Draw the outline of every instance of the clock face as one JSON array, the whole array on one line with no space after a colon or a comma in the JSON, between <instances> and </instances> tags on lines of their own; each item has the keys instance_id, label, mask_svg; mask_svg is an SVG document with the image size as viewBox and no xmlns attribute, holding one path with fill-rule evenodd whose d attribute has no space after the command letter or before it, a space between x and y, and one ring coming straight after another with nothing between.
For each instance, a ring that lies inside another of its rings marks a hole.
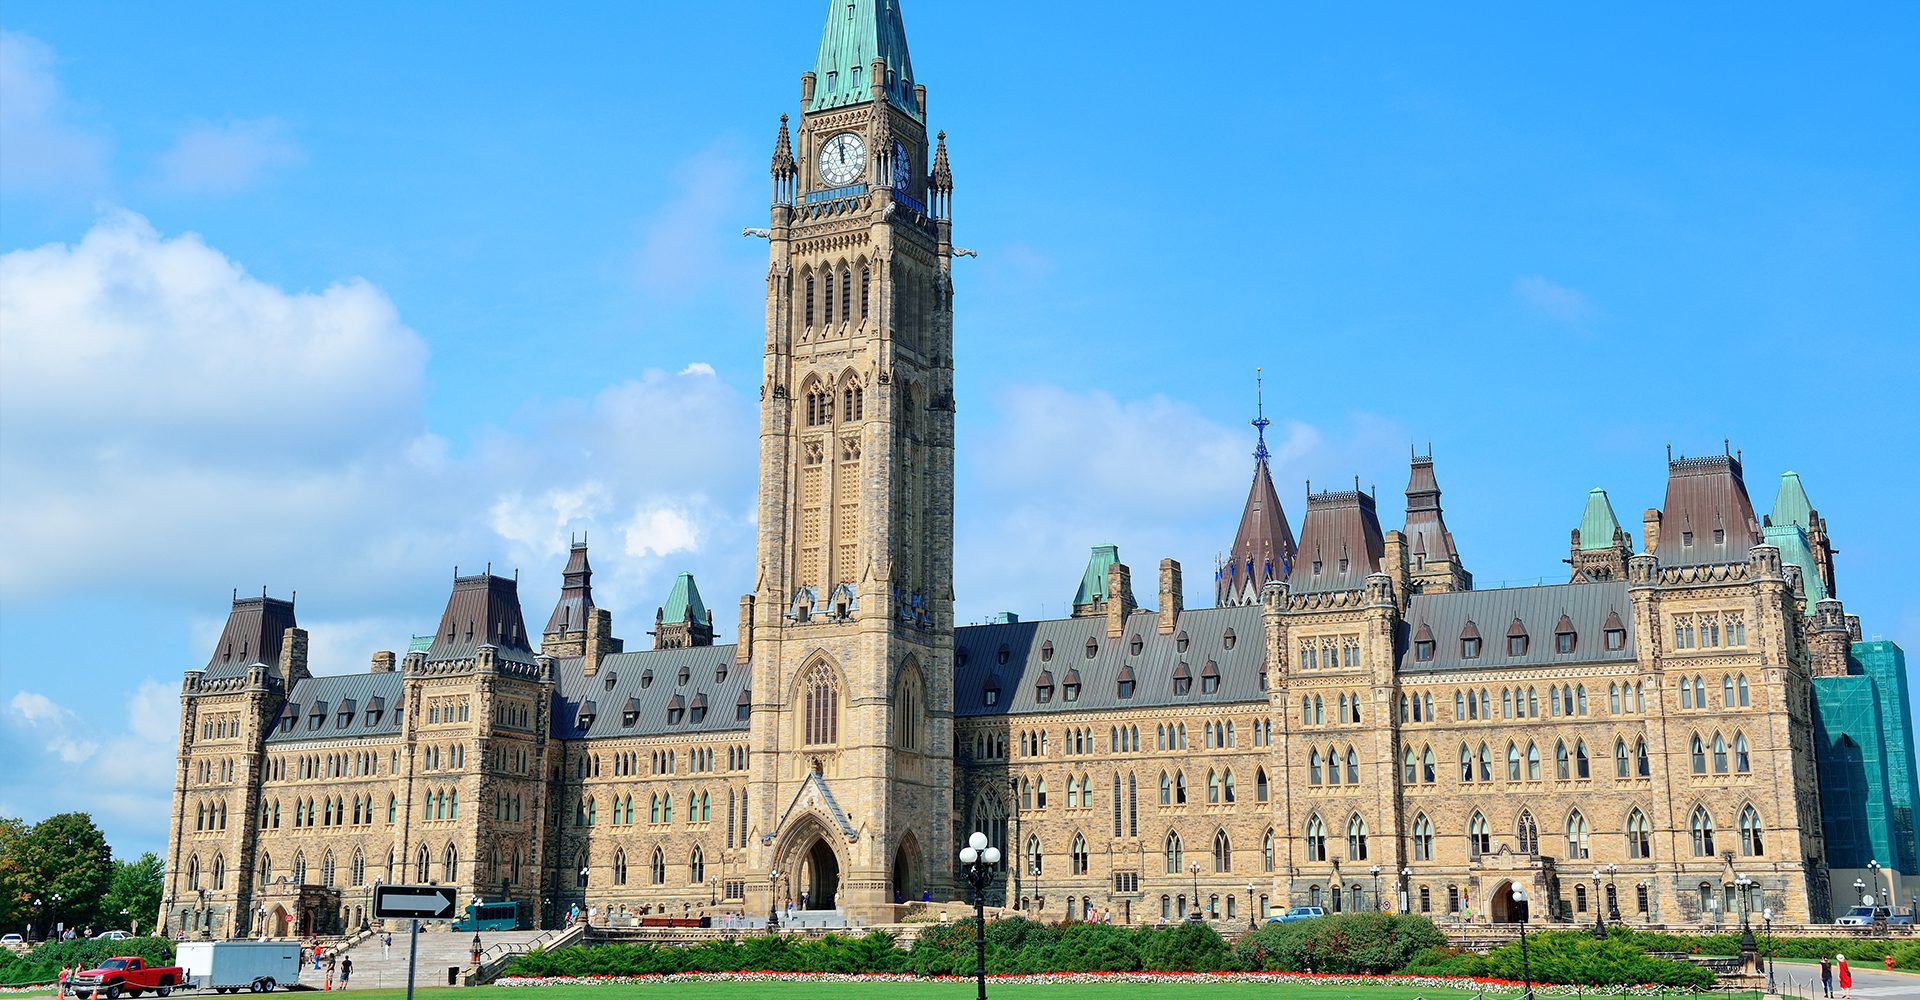
<instances>
[{"instance_id":1,"label":"clock face","mask_svg":"<svg viewBox=\"0 0 1920 1000\"><path fill-rule=\"evenodd\" d=\"M822 178L829 184L837 186L850 184L860 176L866 166L866 151L863 140L855 133L847 132L832 136L822 147L819 159L819 166Z\"/></svg>"},{"instance_id":2,"label":"clock face","mask_svg":"<svg viewBox=\"0 0 1920 1000\"><path fill-rule=\"evenodd\" d=\"M895 190L904 191L908 188L911 177L911 165L906 147L900 142L896 141L893 145L893 175L892 182Z\"/></svg>"}]
</instances>

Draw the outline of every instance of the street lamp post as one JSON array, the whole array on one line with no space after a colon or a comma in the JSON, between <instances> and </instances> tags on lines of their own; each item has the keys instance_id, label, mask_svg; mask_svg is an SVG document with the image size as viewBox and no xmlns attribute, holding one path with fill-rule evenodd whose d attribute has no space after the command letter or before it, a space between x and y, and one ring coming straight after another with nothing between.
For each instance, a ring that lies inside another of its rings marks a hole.
<instances>
[{"instance_id":1,"label":"street lamp post","mask_svg":"<svg viewBox=\"0 0 1920 1000\"><path fill-rule=\"evenodd\" d=\"M1774 990L1773 965L1773 936L1771 928L1771 923L1773 912L1769 907L1763 910L1763 919L1765 927L1767 940L1766 953L1767 977L1767 992L1771 994Z\"/></svg>"},{"instance_id":2,"label":"street lamp post","mask_svg":"<svg viewBox=\"0 0 1920 1000\"><path fill-rule=\"evenodd\" d=\"M1605 866L1608 882L1608 887L1606 903L1609 917L1617 924L1621 923L1620 913L1617 907L1617 889L1616 884L1617 864L1610 863Z\"/></svg>"},{"instance_id":3,"label":"street lamp post","mask_svg":"<svg viewBox=\"0 0 1920 1000\"><path fill-rule=\"evenodd\" d=\"M1595 923L1593 932L1595 937L1604 939L1606 935L1604 916L1604 909L1601 898L1601 871L1596 868L1591 871L1591 876L1595 897L1594 901Z\"/></svg>"},{"instance_id":4,"label":"street lamp post","mask_svg":"<svg viewBox=\"0 0 1920 1000\"><path fill-rule=\"evenodd\" d=\"M1856 902L1858 905L1864 897L1866 887L1866 883L1861 879L1856 878L1852 884L1856 891Z\"/></svg>"},{"instance_id":5,"label":"street lamp post","mask_svg":"<svg viewBox=\"0 0 1920 1000\"><path fill-rule=\"evenodd\" d=\"M716 881L713 877L709 877L707 881L709 886L710 894L710 907L717 905L717 886Z\"/></svg>"},{"instance_id":6,"label":"street lamp post","mask_svg":"<svg viewBox=\"0 0 1920 1000\"><path fill-rule=\"evenodd\" d=\"M1377 865L1372 865L1369 870L1373 882L1374 900L1374 908L1377 913L1383 909L1380 893L1380 878L1381 868Z\"/></svg>"},{"instance_id":7,"label":"street lamp post","mask_svg":"<svg viewBox=\"0 0 1920 1000\"><path fill-rule=\"evenodd\" d=\"M984 893L993 876L993 867L999 863L1001 855L999 848L990 845L985 834L977 831L970 835L967 846L958 853L963 877L973 891L976 914L976 976L979 1000L986 1000L985 975L985 956L986 944L984 920Z\"/></svg>"},{"instance_id":8,"label":"street lamp post","mask_svg":"<svg viewBox=\"0 0 1920 1000\"><path fill-rule=\"evenodd\" d=\"M1527 895L1524 889L1516 886L1511 893L1512 901L1520 905L1520 940L1523 965L1523 1000L1533 1000L1530 978L1530 965L1527 941L1527 927L1529 916L1529 908Z\"/></svg>"},{"instance_id":9,"label":"street lamp post","mask_svg":"<svg viewBox=\"0 0 1920 1000\"><path fill-rule=\"evenodd\" d=\"M1246 887L1248 903L1247 904L1249 928L1251 930L1255 929L1255 913L1253 905L1253 894L1256 887L1251 881Z\"/></svg>"},{"instance_id":10,"label":"street lamp post","mask_svg":"<svg viewBox=\"0 0 1920 1000\"><path fill-rule=\"evenodd\" d=\"M1198 891L1197 877L1201 865L1196 861L1191 861L1189 865L1189 871L1193 880L1193 908L1190 919L1195 922L1200 922L1203 918Z\"/></svg>"},{"instance_id":11,"label":"street lamp post","mask_svg":"<svg viewBox=\"0 0 1920 1000\"><path fill-rule=\"evenodd\" d=\"M1410 867L1403 867L1400 871L1400 908L1402 913L1412 913L1412 895L1410 881L1412 872Z\"/></svg>"},{"instance_id":12,"label":"street lamp post","mask_svg":"<svg viewBox=\"0 0 1920 1000\"><path fill-rule=\"evenodd\" d=\"M780 926L777 905L777 886L781 873L776 869L769 871L768 877L769 883L769 911L767 924L768 930L778 930Z\"/></svg>"}]
</instances>

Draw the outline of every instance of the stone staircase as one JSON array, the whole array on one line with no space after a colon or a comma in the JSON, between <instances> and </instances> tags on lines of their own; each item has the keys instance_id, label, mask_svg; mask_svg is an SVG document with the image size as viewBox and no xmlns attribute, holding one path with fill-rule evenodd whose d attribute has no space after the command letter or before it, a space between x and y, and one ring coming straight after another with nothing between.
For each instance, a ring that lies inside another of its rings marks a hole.
<instances>
[{"instance_id":1,"label":"stone staircase","mask_svg":"<svg viewBox=\"0 0 1920 1000\"><path fill-rule=\"evenodd\" d=\"M348 989L401 988L406 985L408 962L407 927L402 923L393 931L393 942L390 949L382 947L380 934L369 936L346 950L341 957L352 957L353 969ZM419 936L417 965L414 986L418 988L448 985L448 968L453 967L464 973L472 967L471 953L473 934L423 928ZM480 932L480 937L490 959L499 956L502 950L521 948L549 933L537 930ZM320 989L326 977L325 967L316 972L310 957L303 965L300 981L302 985ZM335 988L341 988L336 975Z\"/></svg>"}]
</instances>

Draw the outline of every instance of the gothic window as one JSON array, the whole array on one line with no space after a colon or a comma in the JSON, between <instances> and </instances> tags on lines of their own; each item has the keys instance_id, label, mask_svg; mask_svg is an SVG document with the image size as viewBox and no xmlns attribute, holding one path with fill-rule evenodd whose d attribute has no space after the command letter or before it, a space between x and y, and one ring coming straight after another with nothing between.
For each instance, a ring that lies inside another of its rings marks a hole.
<instances>
[{"instance_id":1,"label":"gothic window","mask_svg":"<svg viewBox=\"0 0 1920 1000\"><path fill-rule=\"evenodd\" d=\"M1650 759L1645 739L1637 739L1635 748L1636 772L1638 777L1650 777Z\"/></svg>"},{"instance_id":2,"label":"gothic window","mask_svg":"<svg viewBox=\"0 0 1920 1000\"><path fill-rule=\"evenodd\" d=\"M1172 805L1171 788L1171 776L1164 771L1160 778L1160 805Z\"/></svg>"},{"instance_id":3,"label":"gothic window","mask_svg":"<svg viewBox=\"0 0 1920 1000\"><path fill-rule=\"evenodd\" d=\"M804 324L810 328L814 323L815 293L815 279L810 273L805 279L804 304Z\"/></svg>"},{"instance_id":4,"label":"gothic window","mask_svg":"<svg viewBox=\"0 0 1920 1000\"><path fill-rule=\"evenodd\" d=\"M1231 844L1227 834L1224 830L1218 830L1213 842L1212 860L1214 873L1224 873L1232 871Z\"/></svg>"},{"instance_id":5,"label":"gothic window","mask_svg":"<svg viewBox=\"0 0 1920 1000\"><path fill-rule=\"evenodd\" d=\"M1490 828L1484 816L1476 811L1471 818L1468 827L1469 854L1474 859L1491 852Z\"/></svg>"},{"instance_id":6,"label":"gothic window","mask_svg":"<svg viewBox=\"0 0 1920 1000\"><path fill-rule=\"evenodd\" d=\"M1316 724L1324 724L1324 705L1320 696L1316 695L1313 701L1313 722Z\"/></svg>"},{"instance_id":7,"label":"gothic window","mask_svg":"<svg viewBox=\"0 0 1920 1000\"><path fill-rule=\"evenodd\" d=\"M1702 807L1696 807L1691 817L1690 828L1693 856L1710 858L1715 855L1714 842L1714 826L1710 814Z\"/></svg>"},{"instance_id":8,"label":"gothic window","mask_svg":"<svg viewBox=\"0 0 1920 1000\"><path fill-rule=\"evenodd\" d=\"M1207 776L1207 800L1209 804L1218 804L1220 800L1220 791L1218 775L1210 769Z\"/></svg>"},{"instance_id":9,"label":"gothic window","mask_svg":"<svg viewBox=\"0 0 1920 1000\"><path fill-rule=\"evenodd\" d=\"M1187 786L1183 770L1175 773L1174 794L1175 804L1187 804Z\"/></svg>"},{"instance_id":10,"label":"gothic window","mask_svg":"<svg viewBox=\"0 0 1920 1000\"><path fill-rule=\"evenodd\" d=\"M666 863L663 848L656 847L651 858L649 870L650 882L655 885L664 885L666 880Z\"/></svg>"},{"instance_id":11,"label":"gothic window","mask_svg":"<svg viewBox=\"0 0 1920 1000\"><path fill-rule=\"evenodd\" d=\"M1555 751L1556 765L1556 777L1560 780L1568 780L1570 776L1570 757L1566 746L1563 741L1557 743Z\"/></svg>"},{"instance_id":12,"label":"gothic window","mask_svg":"<svg viewBox=\"0 0 1920 1000\"><path fill-rule=\"evenodd\" d=\"M1739 773L1749 773L1751 769L1750 748L1746 738L1743 733L1736 733L1734 744L1734 760L1735 770Z\"/></svg>"},{"instance_id":13,"label":"gothic window","mask_svg":"<svg viewBox=\"0 0 1920 1000\"><path fill-rule=\"evenodd\" d=\"M1347 783L1356 785L1359 781L1359 769L1357 753L1353 747L1349 746L1346 757L1347 765Z\"/></svg>"},{"instance_id":14,"label":"gothic window","mask_svg":"<svg viewBox=\"0 0 1920 1000\"><path fill-rule=\"evenodd\" d=\"M1591 776L1589 755L1583 739L1576 742L1575 755L1575 776L1580 779L1587 779Z\"/></svg>"},{"instance_id":15,"label":"gothic window","mask_svg":"<svg viewBox=\"0 0 1920 1000\"><path fill-rule=\"evenodd\" d=\"M1682 678L1679 685L1680 705L1681 709L1688 709L1693 708L1692 690L1686 679Z\"/></svg>"},{"instance_id":16,"label":"gothic window","mask_svg":"<svg viewBox=\"0 0 1920 1000\"><path fill-rule=\"evenodd\" d=\"M838 690L836 678L832 670L823 663L818 663L810 670L802 683L804 738L805 746L837 744L838 732Z\"/></svg>"},{"instance_id":17,"label":"gothic window","mask_svg":"<svg viewBox=\"0 0 1920 1000\"><path fill-rule=\"evenodd\" d=\"M1183 854L1181 840L1177 832L1169 832L1165 844L1165 855L1166 873L1172 875L1183 874L1182 869Z\"/></svg>"},{"instance_id":18,"label":"gothic window","mask_svg":"<svg viewBox=\"0 0 1920 1000\"><path fill-rule=\"evenodd\" d=\"M1550 716L1557 717L1561 715L1563 707L1559 689L1550 689Z\"/></svg>"},{"instance_id":19,"label":"gothic window","mask_svg":"<svg viewBox=\"0 0 1920 1000\"><path fill-rule=\"evenodd\" d=\"M1628 750L1623 738L1617 738L1614 752L1617 778L1626 778L1630 776L1630 763Z\"/></svg>"},{"instance_id":20,"label":"gothic window","mask_svg":"<svg viewBox=\"0 0 1920 1000\"><path fill-rule=\"evenodd\" d=\"M1703 709L1707 707L1707 701L1705 692L1704 681L1701 676L1697 675L1693 678L1695 708Z\"/></svg>"},{"instance_id":21,"label":"gothic window","mask_svg":"<svg viewBox=\"0 0 1920 1000\"><path fill-rule=\"evenodd\" d=\"M1521 852L1529 854L1539 854L1537 824L1530 812L1523 810L1518 819L1516 829L1518 847Z\"/></svg>"},{"instance_id":22,"label":"gothic window","mask_svg":"<svg viewBox=\"0 0 1920 1000\"><path fill-rule=\"evenodd\" d=\"M852 320L851 302L852 290L851 273L843 267L840 277L841 283L841 313L843 320Z\"/></svg>"},{"instance_id":23,"label":"gothic window","mask_svg":"<svg viewBox=\"0 0 1920 1000\"><path fill-rule=\"evenodd\" d=\"M1276 846L1274 833L1270 828L1263 837L1262 854L1262 872L1272 872L1275 868L1275 862Z\"/></svg>"},{"instance_id":24,"label":"gothic window","mask_svg":"<svg viewBox=\"0 0 1920 1000\"><path fill-rule=\"evenodd\" d=\"M1764 856L1763 831L1758 813L1751 805L1742 809L1739 821L1742 854L1748 856Z\"/></svg>"},{"instance_id":25,"label":"gothic window","mask_svg":"<svg viewBox=\"0 0 1920 1000\"><path fill-rule=\"evenodd\" d=\"M1744 674L1736 676L1737 704L1741 707L1748 707L1750 703L1750 692L1748 682Z\"/></svg>"},{"instance_id":26,"label":"gothic window","mask_svg":"<svg viewBox=\"0 0 1920 1000\"><path fill-rule=\"evenodd\" d=\"M870 268L863 264L860 275L860 317L863 321L869 316L870 308L870 296L871 274Z\"/></svg>"},{"instance_id":27,"label":"gothic window","mask_svg":"<svg viewBox=\"0 0 1920 1000\"><path fill-rule=\"evenodd\" d=\"M1483 742L1478 749L1479 771L1479 780L1483 782L1492 781L1492 758L1489 748Z\"/></svg>"},{"instance_id":28,"label":"gothic window","mask_svg":"<svg viewBox=\"0 0 1920 1000\"><path fill-rule=\"evenodd\" d=\"M1540 752L1536 744L1530 742L1527 751L1527 778L1531 781L1540 781L1542 776L1542 760Z\"/></svg>"},{"instance_id":29,"label":"gothic window","mask_svg":"<svg viewBox=\"0 0 1920 1000\"><path fill-rule=\"evenodd\" d=\"M1567 824L1568 858L1573 859L1584 859L1590 857L1589 831L1587 821L1579 811L1575 810L1570 814Z\"/></svg>"},{"instance_id":30,"label":"gothic window","mask_svg":"<svg viewBox=\"0 0 1920 1000\"><path fill-rule=\"evenodd\" d=\"M1084 875L1088 873L1089 867L1089 854L1087 844L1083 836L1076 833L1070 847L1069 857L1071 873L1075 875Z\"/></svg>"},{"instance_id":31,"label":"gothic window","mask_svg":"<svg viewBox=\"0 0 1920 1000\"><path fill-rule=\"evenodd\" d=\"M1414 861L1432 861L1433 840L1434 836L1432 823L1423 813L1416 817L1412 828L1411 853Z\"/></svg>"},{"instance_id":32,"label":"gothic window","mask_svg":"<svg viewBox=\"0 0 1920 1000\"><path fill-rule=\"evenodd\" d=\"M1728 772L1728 759L1727 744L1722 734L1715 733L1713 740L1713 769L1715 774L1724 774Z\"/></svg>"},{"instance_id":33,"label":"gothic window","mask_svg":"<svg viewBox=\"0 0 1920 1000\"><path fill-rule=\"evenodd\" d=\"M696 847L691 852L689 867L689 876L690 884L697 886L706 880L704 854L702 848Z\"/></svg>"},{"instance_id":34,"label":"gothic window","mask_svg":"<svg viewBox=\"0 0 1920 1000\"><path fill-rule=\"evenodd\" d=\"M1223 773L1222 783L1223 799L1225 803L1232 804L1236 801L1235 782L1231 769L1227 769Z\"/></svg>"},{"instance_id":35,"label":"gothic window","mask_svg":"<svg viewBox=\"0 0 1920 1000\"><path fill-rule=\"evenodd\" d=\"M1323 862L1327 860L1326 845L1326 833L1324 824L1316 814L1310 817L1306 830L1305 847L1307 860Z\"/></svg>"},{"instance_id":36,"label":"gothic window","mask_svg":"<svg viewBox=\"0 0 1920 1000\"><path fill-rule=\"evenodd\" d=\"M1413 750L1410 746L1403 753L1403 782L1407 784L1415 784L1418 779L1417 760Z\"/></svg>"},{"instance_id":37,"label":"gothic window","mask_svg":"<svg viewBox=\"0 0 1920 1000\"><path fill-rule=\"evenodd\" d=\"M1368 855L1368 836L1366 823L1356 812L1350 819L1347 834L1347 858L1351 861L1367 860Z\"/></svg>"},{"instance_id":38,"label":"gothic window","mask_svg":"<svg viewBox=\"0 0 1920 1000\"><path fill-rule=\"evenodd\" d=\"M1539 714L1538 710L1539 706L1536 689L1529 687L1526 692L1527 706L1527 710L1526 714L1528 717L1537 718Z\"/></svg>"},{"instance_id":39,"label":"gothic window","mask_svg":"<svg viewBox=\"0 0 1920 1000\"><path fill-rule=\"evenodd\" d=\"M1460 748L1459 755L1460 780L1464 783L1470 783L1473 779L1473 774L1471 750L1463 743Z\"/></svg>"},{"instance_id":40,"label":"gothic window","mask_svg":"<svg viewBox=\"0 0 1920 1000\"><path fill-rule=\"evenodd\" d=\"M1735 706L1735 689L1733 680L1731 675L1723 675L1723 707L1730 708Z\"/></svg>"},{"instance_id":41,"label":"gothic window","mask_svg":"<svg viewBox=\"0 0 1920 1000\"><path fill-rule=\"evenodd\" d=\"M1626 834L1629 859L1646 859L1651 857L1651 828L1646 816L1637 808L1631 812L1626 824Z\"/></svg>"},{"instance_id":42,"label":"gothic window","mask_svg":"<svg viewBox=\"0 0 1920 1000\"><path fill-rule=\"evenodd\" d=\"M1510 742L1507 751L1507 780L1512 781L1520 781L1522 776L1521 761L1521 754L1516 744Z\"/></svg>"},{"instance_id":43,"label":"gothic window","mask_svg":"<svg viewBox=\"0 0 1920 1000\"><path fill-rule=\"evenodd\" d=\"M1322 768L1320 752L1317 747L1310 750L1309 761L1309 785L1318 785L1322 783Z\"/></svg>"},{"instance_id":44,"label":"gothic window","mask_svg":"<svg viewBox=\"0 0 1920 1000\"><path fill-rule=\"evenodd\" d=\"M1133 773L1129 773L1127 783L1128 835L1130 837L1138 836L1137 784L1136 777Z\"/></svg>"},{"instance_id":45,"label":"gothic window","mask_svg":"<svg viewBox=\"0 0 1920 1000\"><path fill-rule=\"evenodd\" d=\"M1437 779L1436 758L1430 746L1423 749L1422 760L1422 780L1426 783L1434 783Z\"/></svg>"},{"instance_id":46,"label":"gothic window","mask_svg":"<svg viewBox=\"0 0 1920 1000\"><path fill-rule=\"evenodd\" d=\"M825 272L824 283L824 298L823 302L825 323L829 325L833 324L835 313L835 278L833 273L830 269Z\"/></svg>"}]
</instances>

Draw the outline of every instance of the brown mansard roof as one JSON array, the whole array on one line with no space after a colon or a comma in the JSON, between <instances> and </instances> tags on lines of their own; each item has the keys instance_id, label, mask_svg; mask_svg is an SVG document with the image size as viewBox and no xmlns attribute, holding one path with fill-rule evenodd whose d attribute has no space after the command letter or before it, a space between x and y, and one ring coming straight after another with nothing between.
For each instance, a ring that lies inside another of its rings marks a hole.
<instances>
[{"instance_id":1,"label":"brown mansard roof","mask_svg":"<svg viewBox=\"0 0 1920 1000\"><path fill-rule=\"evenodd\" d=\"M206 669L207 679L242 676L247 666L256 663L275 665L279 661L285 630L296 626L294 604L289 601L263 596L233 599L227 624L214 648Z\"/></svg>"},{"instance_id":2,"label":"brown mansard roof","mask_svg":"<svg viewBox=\"0 0 1920 1000\"><path fill-rule=\"evenodd\" d=\"M1739 457L1724 454L1695 458L1680 457L1669 461L1669 480L1655 552L1662 566L1681 567L1745 562L1749 550L1762 542L1762 534L1744 483Z\"/></svg>"}]
</instances>

